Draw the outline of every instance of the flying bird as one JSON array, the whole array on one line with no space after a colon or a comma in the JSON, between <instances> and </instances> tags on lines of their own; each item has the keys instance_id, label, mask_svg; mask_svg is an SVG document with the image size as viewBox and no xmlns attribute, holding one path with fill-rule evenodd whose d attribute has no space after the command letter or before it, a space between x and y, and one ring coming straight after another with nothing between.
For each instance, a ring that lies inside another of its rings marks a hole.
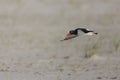
<instances>
[{"instance_id":1,"label":"flying bird","mask_svg":"<svg viewBox=\"0 0 120 80\"><path fill-rule=\"evenodd\" d=\"M81 34L84 33L86 35L97 35L99 33L97 33L92 30L84 28L77 28L73 30L70 30L66 35L64 39L60 41L68 40L76 37L77 37Z\"/></svg>"}]
</instances>

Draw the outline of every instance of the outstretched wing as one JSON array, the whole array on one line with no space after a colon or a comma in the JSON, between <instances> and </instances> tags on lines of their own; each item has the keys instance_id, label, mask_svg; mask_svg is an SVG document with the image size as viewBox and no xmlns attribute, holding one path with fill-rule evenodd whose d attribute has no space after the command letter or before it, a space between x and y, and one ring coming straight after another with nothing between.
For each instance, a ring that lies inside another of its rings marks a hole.
<instances>
[{"instance_id":1,"label":"outstretched wing","mask_svg":"<svg viewBox=\"0 0 120 80\"><path fill-rule=\"evenodd\" d=\"M92 32L94 31L84 28L78 28L74 30L79 30L80 30L85 33ZM78 31L78 32L79 32L80 31Z\"/></svg>"}]
</instances>

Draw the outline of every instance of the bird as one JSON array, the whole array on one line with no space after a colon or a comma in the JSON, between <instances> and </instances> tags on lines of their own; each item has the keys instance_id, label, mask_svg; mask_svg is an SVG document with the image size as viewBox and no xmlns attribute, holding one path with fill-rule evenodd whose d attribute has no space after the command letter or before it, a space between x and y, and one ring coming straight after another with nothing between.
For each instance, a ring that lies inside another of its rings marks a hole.
<instances>
[{"instance_id":1,"label":"bird","mask_svg":"<svg viewBox=\"0 0 120 80\"><path fill-rule=\"evenodd\" d=\"M97 35L98 33L93 31L93 30L88 29L84 28L77 28L73 30L70 30L66 35L64 39L60 41L68 40L76 37L77 37L81 34L84 33L86 35Z\"/></svg>"}]
</instances>

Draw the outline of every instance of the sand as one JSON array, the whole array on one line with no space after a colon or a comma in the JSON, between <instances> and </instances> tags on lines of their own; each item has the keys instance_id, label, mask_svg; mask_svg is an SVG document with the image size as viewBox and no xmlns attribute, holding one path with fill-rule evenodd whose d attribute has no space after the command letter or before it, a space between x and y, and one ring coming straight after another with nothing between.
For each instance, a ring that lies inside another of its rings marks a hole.
<instances>
[{"instance_id":1,"label":"sand","mask_svg":"<svg viewBox=\"0 0 120 80\"><path fill-rule=\"evenodd\" d=\"M119 5L120 1L118 0L108 0L110 1L103 0L97 1L99 0L40 0L0 0L0 58L0 80L120 80L120 51L120 36L119 38L120 30L120 9ZM90 36L82 35L73 39L65 41L59 41L64 39L65 35L69 30L74 29L79 27L83 27L95 30L99 34L95 36Z\"/></svg>"}]
</instances>

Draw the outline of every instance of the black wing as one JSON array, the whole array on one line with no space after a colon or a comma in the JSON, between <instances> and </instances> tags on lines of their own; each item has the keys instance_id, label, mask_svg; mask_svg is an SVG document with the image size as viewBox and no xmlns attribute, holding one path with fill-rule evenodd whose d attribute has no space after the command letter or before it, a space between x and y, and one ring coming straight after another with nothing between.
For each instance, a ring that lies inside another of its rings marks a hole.
<instances>
[{"instance_id":1,"label":"black wing","mask_svg":"<svg viewBox=\"0 0 120 80\"><path fill-rule=\"evenodd\" d=\"M80 30L85 33L92 32L94 32L92 30L88 30L85 28L79 28L75 29L76 31Z\"/></svg>"}]
</instances>

